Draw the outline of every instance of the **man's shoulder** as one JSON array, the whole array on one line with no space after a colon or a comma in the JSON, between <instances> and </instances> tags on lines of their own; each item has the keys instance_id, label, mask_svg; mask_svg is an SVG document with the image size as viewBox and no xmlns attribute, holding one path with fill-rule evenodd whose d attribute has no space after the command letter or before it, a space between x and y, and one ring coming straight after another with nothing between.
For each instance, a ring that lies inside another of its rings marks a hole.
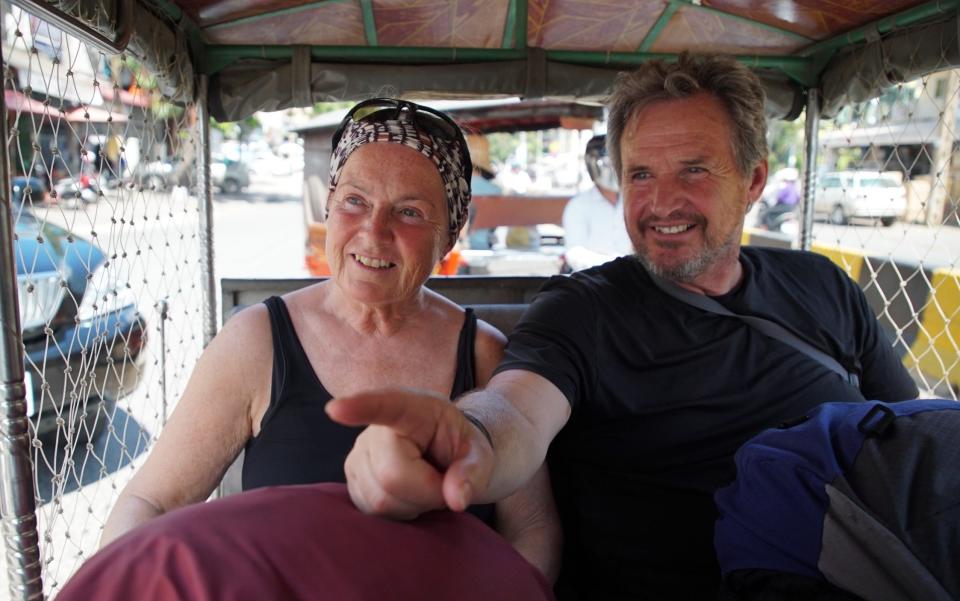
<instances>
[{"instance_id":1,"label":"man's shoulder","mask_svg":"<svg viewBox=\"0 0 960 601\"><path fill-rule=\"evenodd\" d=\"M546 281L532 302L527 316L536 316L538 321L546 315L555 321L560 320L571 326L569 319L581 323L587 320L605 320L615 315L632 314L641 300L647 295L648 287L652 286L642 267L632 257L622 257L606 263L567 275L555 276Z\"/></svg>"},{"instance_id":2,"label":"man's shoulder","mask_svg":"<svg viewBox=\"0 0 960 601\"><path fill-rule=\"evenodd\" d=\"M840 270L830 259L823 255L808 251L778 248L746 246L741 248L741 253L754 263L762 267L775 270L788 269L799 269L817 272L825 271L836 272Z\"/></svg>"},{"instance_id":3,"label":"man's shoulder","mask_svg":"<svg viewBox=\"0 0 960 601\"><path fill-rule=\"evenodd\" d=\"M809 251L769 248L745 247L742 252L752 264L758 282L767 293L773 293L777 290L787 291L791 294L801 294L808 298L834 297L838 294L851 294L858 286L851 280L847 273L826 256Z\"/></svg>"},{"instance_id":4,"label":"man's shoulder","mask_svg":"<svg viewBox=\"0 0 960 601\"><path fill-rule=\"evenodd\" d=\"M631 294L649 281L642 268L633 256L623 256L599 265L575 272L567 276L557 276L549 280L544 286L543 290L554 288L573 290L584 296L607 297L613 294Z\"/></svg>"}]
</instances>

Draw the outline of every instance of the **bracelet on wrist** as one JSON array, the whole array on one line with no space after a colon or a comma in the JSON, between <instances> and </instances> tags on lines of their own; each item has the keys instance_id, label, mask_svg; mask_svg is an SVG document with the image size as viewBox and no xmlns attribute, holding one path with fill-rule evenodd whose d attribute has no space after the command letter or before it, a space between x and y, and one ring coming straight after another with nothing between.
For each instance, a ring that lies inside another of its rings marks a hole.
<instances>
[{"instance_id":1,"label":"bracelet on wrist","mask_svg":"<svg viewBox=\"0 0 960 601\"><path fill-rule=\"evenodd\" d=\"M486 439L492 448L494 447L491 434L481 420L476 416L464 410L460 409L460 411L464 418L476 427Z\"/></svg>"}]
</instances>

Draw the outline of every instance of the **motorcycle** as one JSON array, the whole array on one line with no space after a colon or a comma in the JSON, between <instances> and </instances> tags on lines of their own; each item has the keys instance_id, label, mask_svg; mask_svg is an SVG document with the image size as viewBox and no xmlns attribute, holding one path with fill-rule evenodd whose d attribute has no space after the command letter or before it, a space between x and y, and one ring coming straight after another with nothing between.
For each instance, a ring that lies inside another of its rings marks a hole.
<instances>
[{"instance_id":1,"label":"motorcycle","mask_svg":"<svg viewBox=\"0 0 960 601\"><path fill-rule=\"evenodd\" d=\"M95 203L100 195L100 186L97 178L86 174L83 174L76 178L72 177L63 178L54 184L54 191L57 200L63 202L68 205L72 204L76 204L78 200L86 204Z\"/></svg>"},{"instance_id":2,"label":"motorcycle","mask_svg":"<svg viewBox=\"0 0 960 601\"><path fill-rule=\"evenodd\" d=\"M758 228L773 232L781 233L793 237L799 233L799 220L798 216L797 205L788 205L778 204L770 205L764 202L760 206L756 225Z\"/></svg>"}]
</instances>

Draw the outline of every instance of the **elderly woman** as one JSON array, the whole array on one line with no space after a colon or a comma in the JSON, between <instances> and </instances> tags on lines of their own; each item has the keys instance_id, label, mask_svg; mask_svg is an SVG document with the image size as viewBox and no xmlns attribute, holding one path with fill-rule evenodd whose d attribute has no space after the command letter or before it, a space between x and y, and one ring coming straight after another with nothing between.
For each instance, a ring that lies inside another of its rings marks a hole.
<instances>
[{"instance_id":1,"label":"elderly woman","mask_svg":"<svg viewBox=\"0 0 960 601\"><path fill-rule=\"evenodd\" d=\"M244 490L278 485L345 481L343 462L360 430L331 422L323 408L330 398L383 387L422 387L452 398L486 382L501 357L505 336L470 312L422 286L439 260L452 247L467 214L472 166L460 129L443 113L402 100L376 99L359 103L347 115L333 139L326 250L333 276L328 280L248 308L232 318L204 352L175 411L144 465L122 492L103 530L102 545L151 518L179 507L207 499L241 449L245 449L242 481ZM470 511L493 526L552 581L558 568L559 527L544 468L524 490L492 507L471 507Z\"/></svg>"}]
</instances>

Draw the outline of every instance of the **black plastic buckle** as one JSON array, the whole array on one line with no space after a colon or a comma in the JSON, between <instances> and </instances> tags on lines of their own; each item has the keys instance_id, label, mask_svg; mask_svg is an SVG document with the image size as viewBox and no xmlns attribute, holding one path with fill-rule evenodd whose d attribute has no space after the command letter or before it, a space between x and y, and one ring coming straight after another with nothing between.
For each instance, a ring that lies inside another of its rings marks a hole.
<instances>
[{"instance_id":1,"label":"black plastic buckle","mask_svg":"<svg viewBox=\"0 0 960 601\"><path fill-rule=\"evenodd\" d=\"M892 409L882 404L878 404L873 406L858 424L857 429L867 437L879 438L884 435L892 424L896 416ZM881 418L877 419L877 414L883 414Z\"/></svg>"}]
</instances>

